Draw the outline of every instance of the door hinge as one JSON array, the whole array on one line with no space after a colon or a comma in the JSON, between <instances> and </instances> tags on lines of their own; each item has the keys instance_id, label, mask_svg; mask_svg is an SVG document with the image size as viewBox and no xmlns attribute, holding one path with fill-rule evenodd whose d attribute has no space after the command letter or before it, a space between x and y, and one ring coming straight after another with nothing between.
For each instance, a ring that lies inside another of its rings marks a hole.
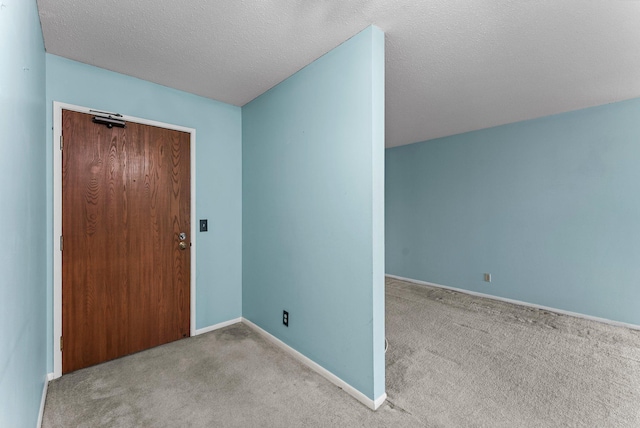
<instances>
[{"instance_id":1,"label":"door hinge","mask_svg":"<svg viewBox=\"0 0 640 428\"><path fill-rule=\"evenodd\" d=\"M63 139L63 135L60 135L60 150L63 150L63 145L64 143Z\"/></svg>"},{"instance_id":2,"label":"door hinge","mask_svg":"<svg viewBox=\"0 0 640 428\"><path fill-rule=\"evenodd\" d=\"M63 236L60 236L60 251L63 251Z\"/></svg>"},{"instance_id":3,"label":"door hinge","mask_svg":"<svg viewBox=\"0 0 640 428\"><path fill-rule=\"evenodd\" d=\"M63 338L64 337L60 336L60 351L63 351Z\"/></svg>"}]
</instances>

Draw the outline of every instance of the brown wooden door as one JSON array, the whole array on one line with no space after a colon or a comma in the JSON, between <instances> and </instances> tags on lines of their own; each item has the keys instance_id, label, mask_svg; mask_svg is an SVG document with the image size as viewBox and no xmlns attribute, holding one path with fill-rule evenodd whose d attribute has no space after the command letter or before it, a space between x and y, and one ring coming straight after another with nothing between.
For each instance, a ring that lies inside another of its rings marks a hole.
<instances>
[{"instance_id":1,"label":"brown wooden door","mask_svg":"<svg viewBox=\"0 0 640 428\"><path fill-rule=\"evenodd\" d=\"M62 319L63 348L62 369L65 373L189 336L190 328L190 134L182 132L128 122L126 128L111 128L93 123L91 115L63 110L62 193L63 219L62 286ZM186 233L186 249L180 249L180 233Z\"/></svg>"}]
</instances>

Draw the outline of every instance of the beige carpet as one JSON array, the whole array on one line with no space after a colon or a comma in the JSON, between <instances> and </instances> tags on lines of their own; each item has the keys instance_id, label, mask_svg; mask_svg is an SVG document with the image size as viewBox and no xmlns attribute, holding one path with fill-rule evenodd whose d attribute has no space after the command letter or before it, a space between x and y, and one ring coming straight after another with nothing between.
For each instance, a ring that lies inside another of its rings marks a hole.
<instances>
[{"instance_id":1,"label":"beige carpet","mask_svg":"<svg viewBox=\"0 0 640 428\"><path fill-rule=\"evenodd\" d=\"M640 331L611 326L595 322L430 287L421 286L387 278L387 336L391 345L387 354L387 391L390 401L406 410L429 426L465 427L640 427Z\"/></svg>"},{"instance_id":2,"label":"beige carpet","mask_svg":"<svg viewBox=\"0 0 640 428\"><path fill-rule=\"evenodd\" d=\"M376 427L426 426L431 427L640 427L640 332L394 280L387 278L387 335L390 346L387 355L387 403L374 413L267 342L241 323L66 375L50 383L44 417L43 427Z\"/></svg>"}]
</instances>

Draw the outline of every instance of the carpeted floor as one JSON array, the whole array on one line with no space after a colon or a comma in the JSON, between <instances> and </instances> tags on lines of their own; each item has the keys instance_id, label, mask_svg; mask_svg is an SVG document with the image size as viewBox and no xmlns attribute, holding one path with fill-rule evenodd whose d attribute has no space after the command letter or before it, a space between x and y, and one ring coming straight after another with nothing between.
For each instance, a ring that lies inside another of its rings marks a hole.
<instances>
[{"instance_id":1,"label":"carpeted floor","mask_svg":"<svg viewBox=\"0 0 640 428\"><path fill-rule=\"evenodd\" d=\"M389 401L406 410L428 426L463 427L640 427L640 331L633 330L477 297L442 289L417 285L387 278L386 291L387 336L391 345L387 354L387 390Z\"/></svg>"},{"instance_id":2,"label":"carpeted floor","mask_svg":"<svg viewBox=\"0 0 640 428\"><path fill-rule=\"evenodd\" d=\"M453 292L387 278L387 387L388 401L375 413L265 340L242 323L65 375L49 384L43 427L308 427L409 427L413 426L442 427L640 427L640 332Z\"/></svg>"}]
</instances>

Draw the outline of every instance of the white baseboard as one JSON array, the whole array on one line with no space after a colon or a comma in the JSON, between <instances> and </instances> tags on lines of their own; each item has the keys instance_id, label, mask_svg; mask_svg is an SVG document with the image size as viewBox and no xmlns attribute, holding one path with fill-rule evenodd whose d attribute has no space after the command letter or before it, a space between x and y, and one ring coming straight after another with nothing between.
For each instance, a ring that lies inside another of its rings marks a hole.
<instances>
[{"instance_id":1,"label":"white baseboard","mask_svg":"<svg viewBox=\"0 0 640 428\"><path fill-rule=\"evenodd\" d=\"M628 328L636 330L640 330L640 325L631 324L599 317L592 316L584 314L526 302L468 290L443 285L404 277L389 274L385 274L386 277L409 282L416 284L429 286L451 290L465 294L476 296L523 306L530 307L547 311L580 318L616 326Z\"/></svg>"},{"instance_id":2,"label":"white baseboard","mask_svg":"<svg viewBox=\"0 0 640 428\"><path fill-rule=\"evenodd\" d=\"M379 397L377 399L373 401L373 406L369 406L372 410L376 410L386 401L387 397L387 396L386 392Z\"/></svg>"},{"instance_id":3,"label":"white baseboard","mask_svg":"<svg viewBox=\"0 0 640 428\"><path fill-rule=\"evenodd\" d=\"M54 377L54 373L49 373L45 375L42 394L37 423L36 427L39 428L42 426L44 412L47 393L48 388L48 384Z\"/></svg>"},{"instance_id":4,"label":"white baseboard","mask_svg":"<svg viewBox=\"0 0 640 428\"><path fill-rule=\"evenodd\" d=\"M199 329L196 330L194 336L195 336L213 331L234 324L241 322L242 322L242 318L240 317L234 319L222 322L214 325Z\"/></svg>"},{"instance_id":5,"label":"white baseboard","mask_svg":"<svg viewBox=\"0 0 640 428\"><path fill-rule=\"evenodd\" d=\"M386 392L374 400L371 399L355 388L331 372L310 359L294 349L252 322L245 318L242 318L242 322L264 337L268 341L282 349L288 354L325 378L346 392L360 402L372 410L376 410L383 404L387 397Z\"/></svg>"}]
</instances>

